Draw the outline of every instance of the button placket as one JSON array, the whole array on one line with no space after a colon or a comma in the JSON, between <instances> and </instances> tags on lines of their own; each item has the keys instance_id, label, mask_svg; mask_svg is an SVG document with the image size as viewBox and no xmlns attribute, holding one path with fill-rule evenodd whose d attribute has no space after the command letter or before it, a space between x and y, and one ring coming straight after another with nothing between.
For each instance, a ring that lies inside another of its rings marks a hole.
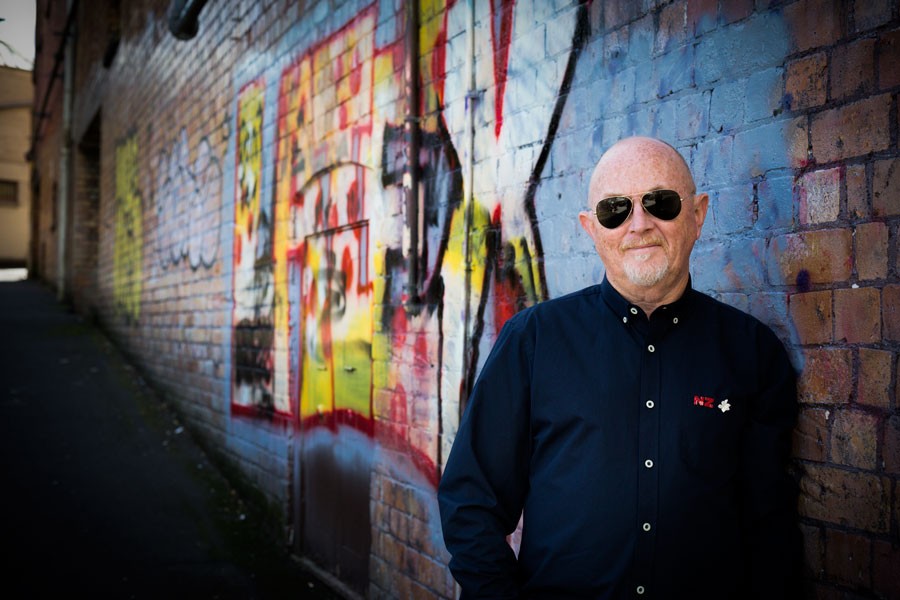
<instances>
[{"instance_id":1,"label":"button placket","mask_svg":"<svg viewBox=\"0 0 900 600\"><path fill-rule=\"evenodd\" d=\"M639 412L638 460L635 465L638 470L638 500L635 525L638 537L635 541L635 574L638 580L648 581L653 571L653 559L656 542L656 533L654 524L658 514L659 492L659 469L655 468L659 453L660 411L655 409L660 396L660 369L662 358L661 347L657 347L662 331L655 335L651 331L647 337L643 337L641 341L646 351L641 353L641 396L645 410Z\"/></svg>"}]
</instances>

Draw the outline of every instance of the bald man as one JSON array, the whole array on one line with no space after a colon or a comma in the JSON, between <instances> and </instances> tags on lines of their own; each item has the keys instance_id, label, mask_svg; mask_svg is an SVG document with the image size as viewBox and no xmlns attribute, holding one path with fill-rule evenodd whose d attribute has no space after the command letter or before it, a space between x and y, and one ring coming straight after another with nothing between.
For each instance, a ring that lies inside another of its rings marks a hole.
<instances>
[{"instance_id":1,"label":"bald man","mask_svg":"<svg viewBox=\"0 0 900 600\"><path fill-rule=\"evenodd\" d=\"M589 184L588 209L578 214L606 269L602 283L521 311L506 323L476 382L440 482L439 498L444 538L451 557L450 567L464 598L668 598L795 598L798 577L799 531L795 521L795 485L785 470L796 412L795 375L782 344L762 322L691 288L689 257L707 216L708 196L697 192L687 163L673 147L659 140L635 137L618 141L600 158ZM522 538L518 556L506 541L522 516Z\"/></svg>"}]
</instances>

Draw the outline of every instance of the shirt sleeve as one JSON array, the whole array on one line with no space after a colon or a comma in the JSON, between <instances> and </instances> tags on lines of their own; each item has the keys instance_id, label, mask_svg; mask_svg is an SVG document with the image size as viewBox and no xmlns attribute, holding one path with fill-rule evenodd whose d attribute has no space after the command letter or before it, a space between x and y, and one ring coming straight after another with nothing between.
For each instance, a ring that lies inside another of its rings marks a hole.
<instances>
[{"instance_id":1,"label":"shirt sleeve","mask_svg":"<svg viewBox=\"0 0 900 600\"><path fill-rule=\"evenodd\" d=\"M750 425L745 434L742 451L742 479L745 550L752 598L787 599L801 597L799 586L802 560L802 539L797 520L797 487L787 468L790 456L792 433L797 415L796 375L782 343L767 327L761 326L756 350L762 384L760 394L756 399Z\"/></svg>"},{"instance_id":2,"label":"shirt sleeve","mask_svg":"<svg viewBox=\"0 0 900 600\"><path fill-rule=\"evenodd\" d=\"M462 419L439 485L438 496L444 539L451 556L450 569L462 589L462 598L518 598L517 560L505 537L516 529L527 491L530 444L529 410L532 350L523 332L524 315L520 312L504 326L477 380Z\"/></svg>"}]
</instances>

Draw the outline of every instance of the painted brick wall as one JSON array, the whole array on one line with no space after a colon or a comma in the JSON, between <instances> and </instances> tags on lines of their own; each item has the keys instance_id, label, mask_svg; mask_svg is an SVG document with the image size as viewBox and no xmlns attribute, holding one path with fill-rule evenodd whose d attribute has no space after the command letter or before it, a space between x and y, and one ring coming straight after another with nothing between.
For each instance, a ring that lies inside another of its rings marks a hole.
<instances>
[{"instance_id":1,"label":"painted brick wall","mask_svg":"<svg viewBox=\"0 0 900 600\"><path fill-rule=\"evenodd\" d=\"M577 222L593 163L613 141L630 134L658 135L682 150L712 203L692 265L693 285L761 318L784 340L801 375L801 411L793 447L806 554L807 596L900 598L896 568L900 561L900 416L898 412L900 161L900 8L895 0L496 1L475 3L474 94L467 89L466 3L421 0L418 18L419 153L409 156L407 4L393 1L217 2L203 7L197 37L180 42L167 30L166 1L105 4L104 19L80 13L72 136L82 147L75 164L74 244L90 244L72 271L97 286L81 298L206 439L272 502L293 548L371 598L455 596L440 533L434 492L473 379L506 318L524 307L601 280L604 270ZM37 144L41 215L47 215L60 140L48 135ZM420 177L418 202L406 199L414 164ZM55 232L42 225L39 243L53 245ZM54 281L54 263L41 261L41 276ZM472 190L471 219L466 218L466 189Z\"/></svg>"}]
</instances>

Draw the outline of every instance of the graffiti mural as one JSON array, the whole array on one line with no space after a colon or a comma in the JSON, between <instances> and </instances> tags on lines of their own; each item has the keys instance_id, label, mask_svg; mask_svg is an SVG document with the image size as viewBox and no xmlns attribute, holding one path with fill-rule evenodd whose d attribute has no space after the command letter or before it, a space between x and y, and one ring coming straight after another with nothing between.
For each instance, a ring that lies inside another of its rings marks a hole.
<instances>
[{"instance_id":1,"label":"graffiti mural","mask_svg":"<svg viewBox=\"0 0 900 600\"><path fill-rule=\"evenodd\" d=\"M136 134L132 133L116 146L115 197L115 218L113 268L113 289L115 305L118 313L128 321L137 322L140 316L142 282L143 240L143 218L142 201L138 184L138 147Z\"/></svg>"},{"instance_id":2,"label":"graffiti mural","mask_svg":"<svg viewBox=\"0 0 900 600\"><path fill-rule=\"evenodd\" d=\"M236 364L233 407L271 405L276 413L295 413L303 427L350 425L384 446L404 451L430 486L437 483L441 430L452 433L462 407L454 404L445 428L443 396L456 397L471 386L483 349L489 347L503 323L519 309L549 297L542 262L542 241L535 214L535 195L547 162L577 58L586 35L587 12L580 4L557 19L568 49L550 64L523 51L531 21L516 16L521 9L534 14L535 7L510 1L491 3L491 66L478 87L488 90L477 104L480 117L493 125L475 132L476 167L472 177L479 181L468 232L463 207L462 151L465 116L459 102L446 108L445 97L466 94L459 71L446 68L465 59L458 45L450 52L447 39L461 36L463 3L423 2L422 14L442 15L420 25L418 81L422 81L419 155L408 156L409 139L401 103L380 98L397 98L404 88L403 37L375 46L378 5L373 4L282 69L278 87L274 203L268 212L266 198L260 198L258 152L246 145L260 137L249 124L263 121L262 79L242 87L238 100L234 347ZM404 193L413 159L421 180L417 224L406 222L406 231L380 234L373 251L367 219L409 214ZM471 302L471 351L464 359L447 338L460 336L465 302ZM531 73L536 95L525 102L517 83L523 73ZM373 405L373 390L393 390L390 408ZM390 354L384 368L373 368L372 348L378 346ZM412 256L408 244L410 227L419 227L419 243ZM418 279L410 284L410 261L417 262ZM444 368L447 357L463 368ZM466 241L471 269L467 275Z\"/></svg>"},{"instance_id":3,"label":"graffiti mural","mask_svg":"<svg viewBox=\"0 0 900 600\"><path fill-rule=\"evenodd\" d=\"M281 73L277 122L275 232L275 354L279 357L278 372L287 372L289 405L296 408L302 438L296 449L295 476L300 484L300 499L295 508L295 522L299 525L298 549L361 590L368 580L370 543L369 496L372 457L372 273L367 209L377 186L370 164L372 157L372 90L376 6L369 6L331 35L290 62Z\"/></svg>"},{"instance_id":4,"label":"graffiti mural","mask_svg":"<svg viewBox=\"0 0 900 600\"><path fill-rule=\"evenodd\" d=\"M372 494L374 455L389 456L389 474L427 496L432 493L479 367L504 323L521 309L602 278L602 267L586 240L576 275L560 270L548 281L547 254L569 261L584 193L577 180L613 139L632 134L657 135L672 140L707 177L698 183L724 190L728 181L716 179L738 145L699 142L697 129L711 121L708 92L687 93L684 47L661 48L619 59L618 55L580 60L589 43L589 4L582 1L558 12L542 2L498 0L485 5L474 92L464 80L465 45L451 42L465 37L465 2L422 1L421 14L434 15L419 27L418 155L410 156L410 122L403 107L405 51L402 29L382 34L379 2L366 7L311 47L288 53L277 73L277 103L265 103L268 74L242 86L237 95L233 350L232 412L242 415L289 417L296 426L294 522L300 526L299 548L328 568L359 582L367 578ZM269 198L263 191L262 121L275 118L274 189ZM639 68L651 75L652 99L623 82L623 70L634 77ZM568 139L574 123L586 117L597 121L593 139ZM756 166L767 157L748 157L737 177L762 177ZM676 106L704 111L682 122L675 118ZM410 203L407 193L413 172L419 177L419 196ZM678 93L681 98L647 110L648 102ZM439 555L439 529L433 526L430 548ZM471 213L466 216L466 181L472 184ZM637 26L634 44L650 38ZM357 518L352 534L340 522ZM568 224L572 233L560 236L555 228ZM477 123L467 138L468 118Z\"/></svg>"},{"instance_id":5,"label":"graffiti mural","mask_svg":"<svg viewBox=\"0 0 900 600\"><path fill-rule=\"evenodd\" d=\"M237 96L237 135L233 259L233 356L232 409L237 412L265 415L290 412L285 402L277 403L273 388L273 273L271 197L265 198L262 191L263 156L262 147L265 83L261 78L246 84Z\"/></svg>"},{"instance_id":6,"label":"graffiti mural","mask_svg":"<svg viewBox=\"0 0 900 600\"><path fill-rule=\"evenodd\" d=\"M157 260L162 268L176 265L183 260L194 270L212 267L218 258L220 239L220 210L223 179L221 162L208 137L202 138L192 154L190 150L187 130L182 128L179 135L156 158L151 186L157 214L156 241Z\"/></svg>"}]
</instances>

